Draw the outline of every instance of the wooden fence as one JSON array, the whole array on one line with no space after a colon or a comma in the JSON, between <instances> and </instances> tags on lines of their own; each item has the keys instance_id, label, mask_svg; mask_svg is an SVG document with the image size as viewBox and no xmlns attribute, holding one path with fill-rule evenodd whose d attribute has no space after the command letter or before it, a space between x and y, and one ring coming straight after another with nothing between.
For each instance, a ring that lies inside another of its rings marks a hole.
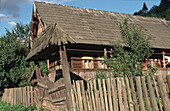
<instances>
[{"instance_id":1,"label":"wooden fence","mask_svg":"<svg viewBox=\"0 0 170 111\"><path fill-rule=\"evenodd\" d=\"M34 103L34 88L31 86L27 86L25 87L11 88L7 88L5 89L2 97L2 101L6 102L12 104L10 105L22 104L27 107L28 106L33 105Z\"/></svg>"},{"instance_id":2,"label":"wooden fence","mask_svg":"<svg viewBox=\"0 0 170 111\"><path fill-rule=\"evenodd\" d=\"M81 111L169 111L170 107L169 89L170 87L170 75L165 78L161 76L154 77L146 76L148 77L144 77L126 78L128 77L122 78L111 78L94 80L90 80L86 83L83 81L73 81L73 88L72 93L74 108L76 111L80 110Z\"/></svg>"}]
</instances>

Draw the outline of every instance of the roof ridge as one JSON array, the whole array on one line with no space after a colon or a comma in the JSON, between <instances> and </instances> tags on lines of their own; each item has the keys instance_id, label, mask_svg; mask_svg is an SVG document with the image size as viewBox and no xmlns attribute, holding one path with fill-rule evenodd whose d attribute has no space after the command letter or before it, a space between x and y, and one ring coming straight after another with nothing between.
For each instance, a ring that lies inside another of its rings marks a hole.
<instances>
[{"instance_id":1,"label":"roof ridge","mask_svg":"<svg viewBox=\"0 0 170 111\"><path fill-rule=\"evenodd\" d=\"M102 12L107 13L108 13L112 15L113 14L115 14L123 16L128 16L140 18L150 19L154 19L157 20L170 22L170 21L160 18L152 17L147 17L136 15L127 14L123 13L114 12L102 10L90 9L83 8L74 6L67 6L59 4L48 3L35 1L35 3L40 3L50 5L55 5L56 7L56 5L69 8L72 8L76 10L82 10L88 12L88 13L93 12L104 13Z\"/></svg>"}]
</instances>

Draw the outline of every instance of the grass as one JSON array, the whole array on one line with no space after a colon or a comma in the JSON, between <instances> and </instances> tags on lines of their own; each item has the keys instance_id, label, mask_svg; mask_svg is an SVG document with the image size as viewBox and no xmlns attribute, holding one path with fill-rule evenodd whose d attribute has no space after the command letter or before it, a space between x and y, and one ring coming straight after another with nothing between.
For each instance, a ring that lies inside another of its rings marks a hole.
<instances>
[{"instance_id":1,"label":"grass","mask_svg":"<svg viewBox=\"0 0 170 111\"><path fill-rule=\"evenodd\" d=\"M0 111L32 111L37 110L36 106L34 105L35 106L24 107L24 106L20 104L14 105L16 106L11 106L10 104L3 102L0 98Z\"/></svg>"}]
</instances>

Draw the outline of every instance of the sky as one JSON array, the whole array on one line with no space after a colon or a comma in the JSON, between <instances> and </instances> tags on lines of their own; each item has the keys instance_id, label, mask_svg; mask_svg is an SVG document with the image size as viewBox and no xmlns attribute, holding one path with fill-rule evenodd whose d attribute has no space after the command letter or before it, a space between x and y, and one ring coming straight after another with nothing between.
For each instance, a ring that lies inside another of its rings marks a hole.
<instances>
[{"instance_id":1,"label":"sky","mask_svg":"<svg viewBox=\"0 0 170 111\"><path fill-rule=\"evenodd\" d=\"M159 4L161 0L34 0L36 1L49 3L66 5L67 6L82 7L80 8L92 9L108 11L122 13L128 14L132 14L137 11L141 10L143 6L144 1L145 2L149 10L153 5L159 5ZM6 28L10 30L14 27L16 23L20 23L27 24L31 22L31 18L33 5L33 0L0 0L0 36L2 36L5 34L5 30Z\"/></svg>"}]
</instances>

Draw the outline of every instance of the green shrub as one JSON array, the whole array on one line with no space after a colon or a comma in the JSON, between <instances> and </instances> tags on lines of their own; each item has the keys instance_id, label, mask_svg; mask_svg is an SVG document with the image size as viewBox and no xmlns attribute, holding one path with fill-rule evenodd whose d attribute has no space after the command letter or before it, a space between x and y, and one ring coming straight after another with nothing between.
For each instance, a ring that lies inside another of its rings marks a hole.
<instances>
[{"instance_id":1,"label":"green shrub","mask_svg":"<svg viewBox=\"0 0 170 111\"><path fill-rule=\"evenodd\" d=\"M11 105L4 102L0 99L0 111L32 111L36 110L35 104L34 106L24 107L24 106L20 104L14 105L16 106L11 106Z\"/></svg>"}]
</instances>

